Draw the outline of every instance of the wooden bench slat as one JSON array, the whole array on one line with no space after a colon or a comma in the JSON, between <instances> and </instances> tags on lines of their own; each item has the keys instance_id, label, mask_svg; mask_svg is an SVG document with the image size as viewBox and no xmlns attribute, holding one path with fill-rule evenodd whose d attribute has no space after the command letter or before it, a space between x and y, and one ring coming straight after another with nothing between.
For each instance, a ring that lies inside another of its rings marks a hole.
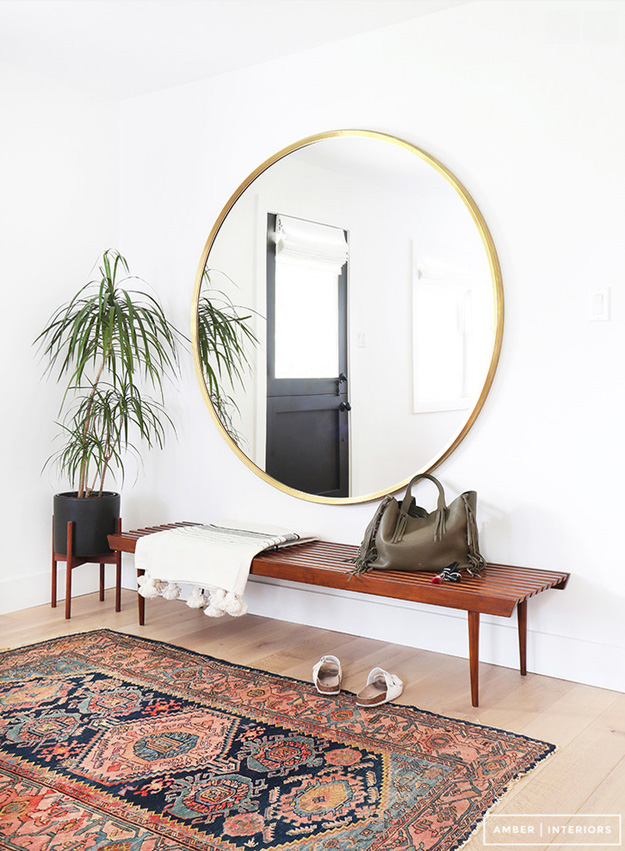
<instances>
[{"instance_id":1,"label":"wooden bench slat","mask_svg":"<svg viewBox=\"0 0 625 851\"><path fill-rule=\"evenodd\" d=\"M516 568L488 564L483 575L479 577L463 576L462 581L455 589L464 593L491 594L495 593L511 599L518 600L563 583L567 575L561 572L539 571L533 577L531 569L523 569L519 578L516 577ZM305 544L301 546L301 553L290 552L295 548L265 552L255 557L252 570L254 574L267 575L268 565L274 565L275 569L271 574L277 577L278 572L284 571L284 578L297 581L297 571L333 571L341 576L350 574L352 569L350 564L341 562L336 556L331 562L313 551L303 552ZM354 576L350 581L354 590L360 590L356 583L367 576L378 582L409 586L430 586L432 577L430 572L416 573L393 571L373 571L359 577ZM343 545L344 554L355 553L357 548ZM448 589L451 583L443 583L442 587ZM289 577L286 571L287 567L293 571Z\"/></svg>"},{"instance_id":2,"label":"wooden bench slat","mask_svg":"<svg viewBox=\"0 0 625 851\"><path fill-rule=\"evenodd\" d=\"M534 590L538 587L542 590L563 583L569 574L561 572L512 567L495 564L488 564L486 572L480 577L473 578L468 575L463 576L463 583L473 583L476 588L487 581L491 587L499 586L503 589L526 591ZM320 543L314 545L318 550L306 550L304 545L265 552L256 557L256 561L285 563L345 571L351 571L350 561L356 555L358 548L351 545L340 545L332 544L323 551ZM383 571L384 575L399 581L430 583L432 574L428 572L416 573L393 571ZM371 571L377 575L382 575L381 571Z\"/></svg>"}]
</instances>

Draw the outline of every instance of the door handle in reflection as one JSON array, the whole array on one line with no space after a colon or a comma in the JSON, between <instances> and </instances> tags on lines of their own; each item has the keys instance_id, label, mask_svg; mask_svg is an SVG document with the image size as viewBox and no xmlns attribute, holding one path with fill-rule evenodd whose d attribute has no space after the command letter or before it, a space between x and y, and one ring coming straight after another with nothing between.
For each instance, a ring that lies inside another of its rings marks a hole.
<instances>
[{"instance_id":1,"label":"door handle in reflection","mask_svg":"<svg viewBox=\"0 0 625 851\"><path fill-rule=\"evenodd\" d=\"M339 411L343 412L350 411L351 409L351 405L347 402L344 401L339 404L338 409Z\"/></svg>"}]
</instances>

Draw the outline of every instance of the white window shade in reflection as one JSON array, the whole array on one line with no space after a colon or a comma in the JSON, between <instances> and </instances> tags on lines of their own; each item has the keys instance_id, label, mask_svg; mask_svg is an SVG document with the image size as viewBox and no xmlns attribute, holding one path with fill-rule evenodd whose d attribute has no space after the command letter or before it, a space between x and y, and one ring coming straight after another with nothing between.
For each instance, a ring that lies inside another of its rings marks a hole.
<instances>
[{"instance_id":1,"label":"white window shade in reflection","mask_svg":"<svg viewBox=\"0 0 625 851\"><path fill-rule=\"evenodd\" d=\"M333 378L339 375L339 295L338 278L347 260L348 250L345 235L342 229L278 215L276 225L275 321L275 379L305 378Z\"/></svg>"},{"instance_id":2,"label":"white window shade in reflection","mask_svg":"<svg viewBox=\"0 0 625 851\"><path fill-rule=\"evenodd\" d=\"M466 409L471 407L474 382L472 378L475 355L473 351L473 313L474 289L477 283L469 266L433 257L417 257L413 272L413 360L414 382L414 412L419 413Z\"/></svg>"},{"instance_id":3,"label":"white window shade in reflection","mask_svg":"<svg viewBox=\"0 0 625 851\"><path fill-rule=\"evenodd\" d=\"M276 261L282 263L299 264L326 268L339 275L348 258L348 246L344 231L339 228L284 216L278 214L276 224Z\"/></svg>"}]
</instances>

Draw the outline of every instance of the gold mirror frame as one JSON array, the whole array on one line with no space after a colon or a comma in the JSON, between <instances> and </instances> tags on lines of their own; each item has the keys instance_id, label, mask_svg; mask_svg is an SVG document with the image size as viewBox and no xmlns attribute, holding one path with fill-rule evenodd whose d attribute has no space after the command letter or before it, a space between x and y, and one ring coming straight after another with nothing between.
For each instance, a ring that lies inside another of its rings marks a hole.
<instances>
[{"instance_id":1,"label":"gold mirror frame","mask_svg":"<svg viewBox=\"0 0 625 851\"><path fill-rule=\"evenodd\" d=\"M211 230L200 259L196 276L192 303L191 338L195 368L201 391L211 416L223 438L244 464L263 480L284 493L307 501L329 505L358 504L372 501L405 488L414 475L424 472L431 472L450 456L470 430L483 406L492 384L500 355L503 333L504 307L502 279L499 261L492 237L480 210L463 184L440 162L417 146L395 136L367 130L335 130L310 136L296 142L277 152L254 170L239 186L223 208ZM294 489L273 478L253 462L240 448L225 429L214 407L207 388L198 352L198 306L204 273L209 255L221 227L234 205L241 196L256 179L273 165L292 153L323 140L339 137L362 137L389 142L413 153L437 171L452 186L467 208L478 230L487 256L492 281L494 314L494 333L491 359L481 392L474 407L460 431L442 450L440 454L423 467L410 472L407 478L385 489L367 495L335 498L319 496Z\"/></svg>"}]
</instances>

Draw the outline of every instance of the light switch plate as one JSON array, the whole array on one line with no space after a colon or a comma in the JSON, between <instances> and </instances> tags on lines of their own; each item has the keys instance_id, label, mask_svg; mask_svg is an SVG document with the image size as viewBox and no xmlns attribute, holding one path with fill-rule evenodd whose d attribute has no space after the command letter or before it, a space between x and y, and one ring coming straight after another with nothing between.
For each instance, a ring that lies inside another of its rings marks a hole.
<instances>
[{"instance_id":1,"label":"light switch plate","mask_svg":"<svg viewBox=\"0 0 625 851\"><path fill-rule=\"evenodd\" d=\"M598 287L590 290L589 295L589 312L588 317L589 321L608 321L610 318L610 291L609 287Z\"/></svg>"}]
</instances>

